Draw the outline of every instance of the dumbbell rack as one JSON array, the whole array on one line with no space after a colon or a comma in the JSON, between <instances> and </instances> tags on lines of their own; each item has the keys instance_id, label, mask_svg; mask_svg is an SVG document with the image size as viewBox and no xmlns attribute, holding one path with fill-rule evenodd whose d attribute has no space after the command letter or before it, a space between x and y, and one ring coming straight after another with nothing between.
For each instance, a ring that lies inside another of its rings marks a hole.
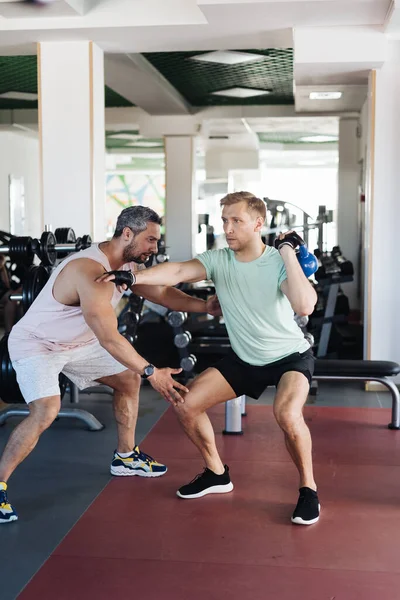
<instances>
[{"instance_id":1,"label":"dumbbell rack","mask_svg":"<svg viewBox=\"0 0 400 600\"><path fill-rule=\"evenodd\" d=\"M187 319L187 313L179 311L170 311L167 316L167 322L172 327L174 334L174 344L178 350L180 361L180 365L183 370L185 384L190 377L197 360L194 354L189 354L188 347L192 338L190 332L183 329L183 325Z\"/></svg>"}]
</instances>

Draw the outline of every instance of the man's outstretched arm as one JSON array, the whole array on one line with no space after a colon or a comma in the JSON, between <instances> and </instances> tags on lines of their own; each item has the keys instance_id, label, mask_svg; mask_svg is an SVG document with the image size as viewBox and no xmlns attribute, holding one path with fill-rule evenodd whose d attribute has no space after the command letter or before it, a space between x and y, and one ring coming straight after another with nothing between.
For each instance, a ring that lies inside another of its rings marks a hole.
<instances>
[{"instance_id":1,"label":"man's outstretched arm","mask_svg":"<svg viewBox=\"0 0 400 600\"><path fill-rule=\"evenodd\" d=\"M132 285L173 286L179 283L186 282L195 282L204 280L207 277L205 268L199 260L193 258L193 260L182 262L169 262L137 272L132 274L133 280ZM98 282L106 282L115 280L115 272L106 273L95 280Z\"/></svg>"},{"instance_id":2,"label":"man's outstretched arm","mask_svg":"<svg viewBox=\"0 0 400 600\"><path fill-rule=\"evenodd\" d=\"M172 310L181 310L187 312L206 312L212 315L217 316L222 314L220 307L213 296L206 302L188 295L183 292L171 287L182 282L195 282L204 280L207 276L205 268L199 260L195 259L186 262L176 263L170 262L136 272L134 276L134 283L131 287L132 291L138 295ZM95 280L102 283L114 281L116 277L115 273L106 273ZM127 284L121 283L126 290ZM124 279L127 272L122 272Z\"/></svg>"}]
</instances>

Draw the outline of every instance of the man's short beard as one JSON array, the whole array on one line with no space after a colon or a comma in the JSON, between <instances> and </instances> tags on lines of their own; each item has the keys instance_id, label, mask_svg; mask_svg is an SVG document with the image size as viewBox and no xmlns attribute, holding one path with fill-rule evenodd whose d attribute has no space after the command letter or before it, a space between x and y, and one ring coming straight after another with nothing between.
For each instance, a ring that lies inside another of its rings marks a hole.
<instances>
[{"instance_id":1,"label":"man's short beard","mask_svg":"<svg viewBox=\"0 0 400 600\"><path fill-rule=\"evenodd\" d=\"M136 254L137 250L137 245L135 240L133 239L129 246L125 247L123 253L123 257L124 263L133 262L140 264L142 264L146 261L141 260L141 255L137 256Z\"/></svg>"}]
</instances>

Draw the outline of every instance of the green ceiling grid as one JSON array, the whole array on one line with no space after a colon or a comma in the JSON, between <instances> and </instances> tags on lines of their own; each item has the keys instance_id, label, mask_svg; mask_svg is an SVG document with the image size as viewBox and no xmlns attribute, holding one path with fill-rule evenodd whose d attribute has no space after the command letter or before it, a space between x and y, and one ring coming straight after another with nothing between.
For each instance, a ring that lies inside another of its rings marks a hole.
<instances>
[{"instance_id":1,"label":"green ceiling grid","mask_svg":"<svg viewBox=\"0 0 400 600\"><path fill-rule=\"evenodd\" d=\"M317 136L320 134L313 132L270 132L268 133L257 133L259 139L261 143L270 143L293 144L305 144L311 143L302 141L301 138L306 137L310 137ZM318 142L310 142L314 144L327 144L335 143L337 140L332 139L331 141ZM329 137L334 138L338 136L333 135Z\"/></svg>"},{"instance_id":2,"label":"green ceiling grid","mask_svg":"<svg viewBox=\"0 0 400 600\"><path fill-rule=\"evenodd\" d=\"M37 93L37 57L36 56L0 56L0 94L11 91ZM105 107L120 107L133 106L133 104L105 85ZM0 109L12 109L37 108L37 101L17 100L4 98L0 98Z\"/></svg>"},{"instance_id":3,"label":"green ceiling grid","mask_svg":"<svg viewBox=\"0 0 400 600\"><path fill-rule=\"evenodd\" d=\"M253 105L293 104L293 49L252 49L245 52L264 56L260 60L234 65L228 65L190 60L193 56L204 54L204 52L179 52L145 53L144 57L173 85L192 106ZM233 87L245 87L273 91L269 95L247 98L234 98L211 95L211 92L227 89Z\"/></svg>"},{"instance_id":4,"label":"green ceiling grid","mask_svg":"<svg viewBox=\"0 0 400 600\"><path fill-rule=\"evenodd\" d=\"M130 107L135 105L129 101L125 98L107 86L105 86L105 108L118 107Z\"/></svg>"}]
</instances>

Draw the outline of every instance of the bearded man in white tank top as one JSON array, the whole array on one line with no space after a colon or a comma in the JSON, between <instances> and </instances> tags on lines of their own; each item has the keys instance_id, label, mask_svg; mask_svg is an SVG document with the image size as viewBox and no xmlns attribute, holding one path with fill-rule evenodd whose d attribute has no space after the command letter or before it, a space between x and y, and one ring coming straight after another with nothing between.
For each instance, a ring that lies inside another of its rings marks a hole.
<instances>
[{"instance_id":1,"label":"bearded man in white tank top","mask_svg":"<svg viewBox=\"0 0 400 600\"><path fill-rule=\"evenodd\" d=\"M157 250L161 219L153 210L140 206L124 209L118 218L114 235L110 241L97 244L66 259L55 269L47 283L25 315L12 329L9 339L9 352L21 391L29 407L30 415L17 426L11 435L0 460L0 524L17 520L17 514L7 499L7 481L15 469L35 447L42 432L50 426L60 411L59 373L63 372L79 389L104 384L114 389L113 407L117 425L118 441L111 465L111 474L119 476L139 475L146 477L159 477L167 471L167 467L141 451L135 443L135 434L141 377L147 378L154 389L172 403L183 401L178 390L187 393L188 389L172 378L182 369L156 368L143 358L118 331L115 309L124 291L113 284L99 285L96 281L105 271L120 270L134 272L144 268L144 262ZM212 300L207 302L190 296L173 287L159 286L135 286L133 291L144 298L173 310L217 314L218 310Z\"/></svg>"}]
</instances>

